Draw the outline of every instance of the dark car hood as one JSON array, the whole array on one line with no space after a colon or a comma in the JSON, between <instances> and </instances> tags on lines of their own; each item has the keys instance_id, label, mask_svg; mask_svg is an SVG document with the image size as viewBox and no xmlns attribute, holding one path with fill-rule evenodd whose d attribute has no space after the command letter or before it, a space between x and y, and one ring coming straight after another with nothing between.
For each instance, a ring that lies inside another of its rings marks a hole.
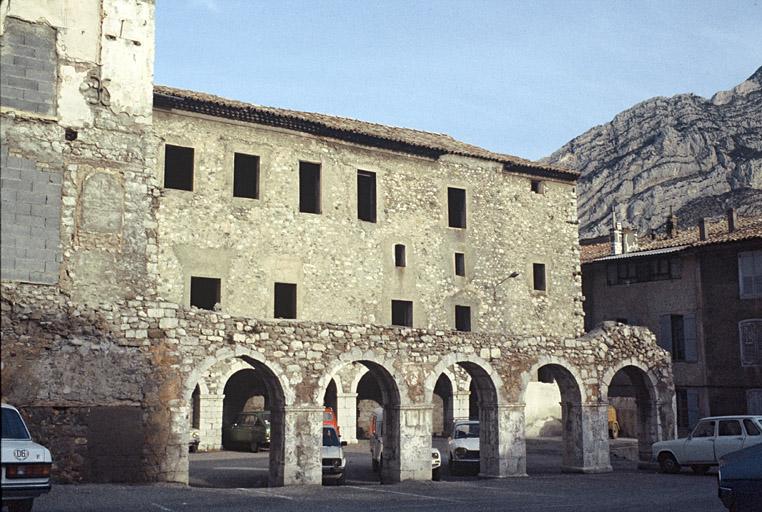
<instances>
[{"instance_id":1,"label":"dark car hood","mask_svg":"<svg viewBox=\"0 0 762 512\"><path fill-rule=\"evenodd\" d=\"M728 454L722 457L720 468L722 480L734 480L747 479L762 480L762 444L757 444L748 448Z\"/></svg>"}]
</instances>

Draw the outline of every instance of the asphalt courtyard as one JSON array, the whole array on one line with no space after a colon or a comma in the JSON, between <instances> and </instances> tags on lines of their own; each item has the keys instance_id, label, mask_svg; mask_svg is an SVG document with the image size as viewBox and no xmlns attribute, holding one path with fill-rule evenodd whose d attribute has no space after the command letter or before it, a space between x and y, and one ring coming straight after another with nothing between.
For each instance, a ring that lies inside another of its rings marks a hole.
<instances>
[{"instance_id":1,"label":"asphalt courtyard","mask_svg":"<svg viewBox=\"0 0 762 512\"><path fill-rule=\"evenodd\" d=\"M675 476L637 469L634 462L613 458L614 473L588 475L560 473L560 443L554 440L538 441L528 440L527 478L481 479L469 471L453 475L445 468L440 482L407 482L382 486L371 469L367 443L350 446L347 451L348 465L347 484L342 486L266 488L268 453L224 452L191 454L190 485L57 485L50 494L36 500L34 511L124 511L185 512L210 510L233 511L257 510L274 511L392 511L423 510L463 511L541 510L556 511L623 511L718 512L725 510L717 497L716 471L700 477L687 470ZM433 444L446 454L446 440L436 438Z\"/></svg>"}]
</instances>

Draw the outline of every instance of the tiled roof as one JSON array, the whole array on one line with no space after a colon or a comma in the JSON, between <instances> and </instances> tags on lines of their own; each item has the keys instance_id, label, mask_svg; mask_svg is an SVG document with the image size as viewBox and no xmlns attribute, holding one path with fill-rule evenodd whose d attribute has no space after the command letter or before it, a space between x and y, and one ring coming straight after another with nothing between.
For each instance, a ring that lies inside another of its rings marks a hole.
<instances>
[{"instance_id":1,"label":"tiled roof","mask_svg":"<svg viewBox=\"0 0 762 512\"><path fill-rule=\"evenodd\" d=\"M154 89L154 108L173 109L277 127L338 139L372 147L376 147L435 159L446 154L465 156L502 163L505 171L573 182L579 177L579 173L557 166L535 162L508 155L492 152L482 148L461 142L447 135L372 123L324 114L298 111L255 105L203 93L156 85Z\"/></svg>"},{"instance_id":2,"label":"tiled roof","mask_svg":"<svg viewBox=\"0 0 762 512\"><path fill-rule=\"evenodd\" d=\"M739 217L736 228L733 232L727 232L727 220L719 219L707 220L706 226L707 232L707 240L700 240L698 227L679 231L674 237L653 239L647 236L638 238L638 249L619 256L624 257L634 257L652 254L659 250L674 249L679 250L754 239L758 238L762 241L762 216L755 217ZM603 259L611 255L611 245L609 241L597 241L588 245L583 242L580 248L581 259L583 263Z\"/></svg>"}]
</instances>

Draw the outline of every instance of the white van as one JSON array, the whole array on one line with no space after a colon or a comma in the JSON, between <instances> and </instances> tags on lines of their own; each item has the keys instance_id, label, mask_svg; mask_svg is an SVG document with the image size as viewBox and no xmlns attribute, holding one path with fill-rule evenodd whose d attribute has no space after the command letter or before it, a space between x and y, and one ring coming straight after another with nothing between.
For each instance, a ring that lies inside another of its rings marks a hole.
<instances>
[{"instance_id":1,"label":"white van","mask_svg":"<svg viewBox=\"0 0 762 512\"><path fill-rule=\"evenodd\" d=\"M379 407L372 412L370 420L370 449L373 471L378 473L383 463L383 408ZM441 477L440 473L441 467L441 456L439 450L432 447L431 451L432 457L431 461L432 467L432 480L439 481Z\"/></svg>"}]
</instances>

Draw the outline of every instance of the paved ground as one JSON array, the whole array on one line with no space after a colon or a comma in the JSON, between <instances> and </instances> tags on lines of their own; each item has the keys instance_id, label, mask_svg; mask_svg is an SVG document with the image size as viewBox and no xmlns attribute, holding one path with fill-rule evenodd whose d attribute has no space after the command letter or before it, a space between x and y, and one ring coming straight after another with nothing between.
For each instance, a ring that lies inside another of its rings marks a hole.
<instances>
[{"instance_id":1,"label":"paved ground","mask_svg":"<svg viewBox=\"0 0 762 512\"><path fill-rule=\"evenodd\" d=\"M233 511L255 510L292 511L327 511L336 512L357 510L406 511L410 510L463 511L533 510L602 512L659 511L720 512L724 510L716 495L716 473L698 477L688 471L678 475L667 475L637 470L634 463L623 460L613 460L614 473L594 475L560 474L560 446L557 441L528 442L528 478L497 480L482 480L473 475L451 475L445 471L441 482L405 482L394 485L380 485L376 474L372 472L366 442L348 448L349 469L347 486L265 488L268 453L228 452L193 454L191 458L191 487L172 485L135 486L105 485L55 486L52 493L37 500L34 511L115 511L190 512L210 510ZM444 453L447 441L437 439L434 444Z\"/></svg>"}]
</instances>

